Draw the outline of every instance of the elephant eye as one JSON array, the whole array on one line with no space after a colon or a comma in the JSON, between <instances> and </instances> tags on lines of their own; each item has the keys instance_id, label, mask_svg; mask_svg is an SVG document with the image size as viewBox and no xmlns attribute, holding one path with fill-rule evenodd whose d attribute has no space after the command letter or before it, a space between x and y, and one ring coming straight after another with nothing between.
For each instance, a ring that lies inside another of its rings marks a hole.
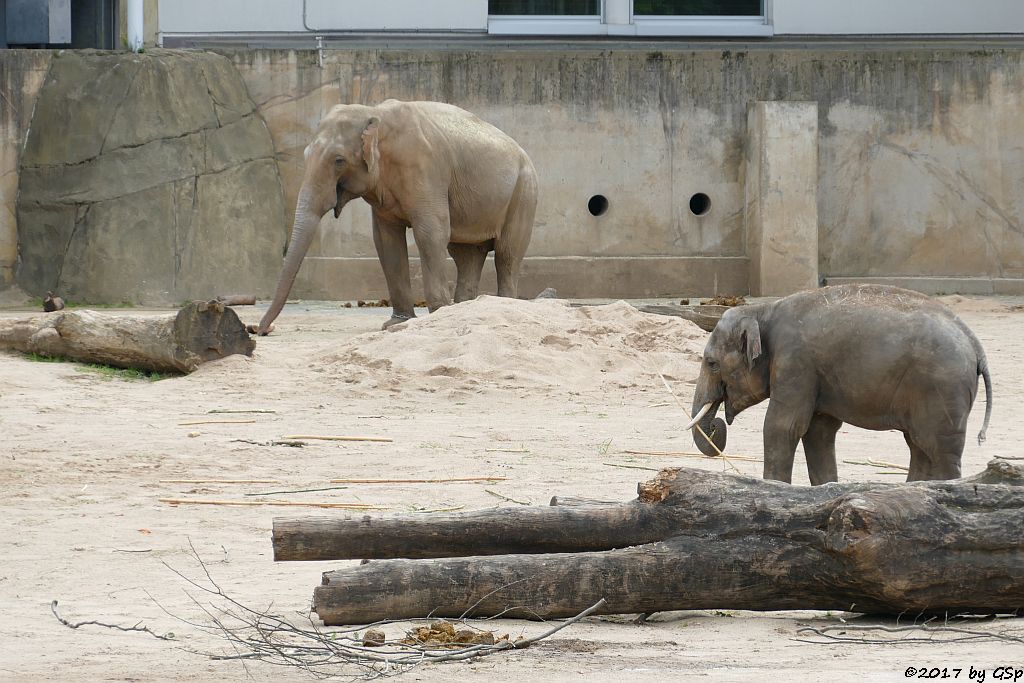
<instances>
[{"instance_id":1,"label":"elephant eye","mask_svg":"<svg viewBox=\"0 0 1024 683\"><path fill-rule=\"evenodd\" d=\"M335 160L335 164L337 167L341 167L345 165L346 161L344 157L340 156L338 156Z\"/></svg>"},{"instance_id":2,"label":"elephant eye","mask_svg":"<svg viewBox=\"0 0 1024 683\"><path fill-rule=\"evenodd\" d=\"M706 363L710 371L714 372L718 372L718 363L711 359L706 359Z\"/></svg>"}]
</instances>

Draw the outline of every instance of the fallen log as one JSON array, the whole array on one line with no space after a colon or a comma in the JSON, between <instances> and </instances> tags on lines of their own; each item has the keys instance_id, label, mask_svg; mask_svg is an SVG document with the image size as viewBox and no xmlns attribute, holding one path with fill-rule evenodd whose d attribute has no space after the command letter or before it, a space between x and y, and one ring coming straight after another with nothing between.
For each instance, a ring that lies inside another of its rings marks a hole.
<instances>
[{"instance_id":1,"label":"fallen log","mask_svg":"<svg viewBox=\"0 0 1024 683\"><path fill-rule=\"evenodd\" d=\"M638 499L615 506L572 500L572 507L501 509L443 516L390 515L296 520L277 519L274 523L275 557L315 559L398 558L457 558L383 560L326 573L314 593L314 609L326 624L360 624L386 619L496 615L551 618L573 616L603 597L607 601L599 612L627 614L684 609L811 609L885 613L1008 613L1024 606L1024 468L994 460L982 474L966 479L937 482L831 484L809 488L685 468L663 470L655 479L640 485Z\"/></svg>"},{"instance_id":2,"label":"fallen log","mask_svg":"<svg viewBox=\"0 0 1024 683\"><path fill-rule=\"evenodd\" d=\"M255 345L234 311L215 301L189 303L174 314L157 316L101 313L87 309L62 311L22 320L0 320L0 347L16 351L153 372L174 373L189 373L205 362L238 353L252 356Z\"/></svg>"}]
</instances>

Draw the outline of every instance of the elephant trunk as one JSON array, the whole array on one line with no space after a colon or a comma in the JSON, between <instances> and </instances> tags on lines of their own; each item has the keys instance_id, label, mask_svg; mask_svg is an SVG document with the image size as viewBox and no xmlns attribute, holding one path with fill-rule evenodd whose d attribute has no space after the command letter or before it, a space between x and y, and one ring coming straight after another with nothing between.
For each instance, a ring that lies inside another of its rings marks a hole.
<instances>
[{"instance_id":1,"label":"elephant trunk","mask_svg":"<svg viewBox=\"0 0 1024 683\"><path fill-rule=\"evenodd\" d=\"M286 256L271 305L259 323L258 334L267 335L271 324L280 313L287 299L303 260L314 236L320 220L324 212L318 213L311 208L311 193L304 186L298 198L292 232Z\"/></svg>"},{"instance_id":2,"label":"elephant trunk","mask_svg":"<svg viewBox=\"0 0 1024 683\"><path fill-rule=\"evenodd\" d=\"M716 396L705 388L708 383L703 378L698 383L694 397L692 409L692 434L695 444L702 453L707 456L715 456L725 449L727 438L727 429L725 421L716 416L719 407L723 400L721 396ZM710 443L706 437L710 437Z\"/></svg>"}]
</instances>

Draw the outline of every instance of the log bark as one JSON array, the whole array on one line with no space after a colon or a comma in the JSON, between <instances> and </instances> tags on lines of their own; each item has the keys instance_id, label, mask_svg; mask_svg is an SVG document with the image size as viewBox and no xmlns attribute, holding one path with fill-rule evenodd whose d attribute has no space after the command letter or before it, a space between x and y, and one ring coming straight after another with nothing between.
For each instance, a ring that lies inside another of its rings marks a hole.
<instances>
[{"instance_id":1,"label":"log bark","mask_svg":"<svg viewBox=\"0 0 1024 683\"><path fill-rule=\"evenodd\" d=\"M252 356L255 344L233 310L218 302L191 302L174 314L158 316L101 313L90 310L66 310L22 320L0 320L0 347L21 352L154 372L173 373L193 372L201 363L238 353Z\"/></svg>"},{"instance_id":2,"label":"log bark","mask_svg":"<svg viewBox=\"0 0 1024 683\"><path fill-rule=\"evenodd\" d=\"M938 482L834 484L810 488L691 469L665 469L653 480L640 485L638 499L613 507L601 505L484 511L436 519L399 516L320 520L319 527L330 530L331 546L343 557L448 557L465 551L477 557L386 560L326 573L314 593L314 609L326 624L352 624L426 616L497 615L555 618L575 615L604 596L607 602L600 613L629 613L708 608L764 610L823 609L886 613L1005 613L1024 608L1024 471L1004 461L993 461L984 473L967 479ZM275 520L275 542L290 527L285 520ZM480 557L500 550L504 538L515 554Z\"/></svg>"}]
</instances>

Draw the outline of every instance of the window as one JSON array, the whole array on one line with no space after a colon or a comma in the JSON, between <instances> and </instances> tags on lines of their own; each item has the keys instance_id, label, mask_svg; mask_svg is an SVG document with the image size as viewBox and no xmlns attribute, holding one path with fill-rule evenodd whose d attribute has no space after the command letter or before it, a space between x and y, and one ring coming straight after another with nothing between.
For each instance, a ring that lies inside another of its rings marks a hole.
<instances>
[{"instance_id":1,"label":"window","mask_svg":"<svg viewBox=\"0 0 1024 683\"><path fill-rule=\"evenodd\" d=\"M595 16L600 14L600 0L488 0L488 14L493 15L537 15L560 16L564 15L587 16Z\"/></svg>"},{"instance_id":2,"label":"window","mask_svg":"<svg viewBox=\"0 0 1024 683\"><path fill-rule=\"evenodd\" d=\"M770 16L771 0L488 0L488 33L503 35L600 35L626 37L637 36L771 36L773 32Z\"/></svg>"},{"instance_id":3,"label":"window","mask_svg":"<svg viewBox=\"0 0 1024 683\"><path fill-rule=\"evenodd\" d=\"M633 0L634 15L639 16L762 16L762 0Z\"/></svg>"}]
</instances>

